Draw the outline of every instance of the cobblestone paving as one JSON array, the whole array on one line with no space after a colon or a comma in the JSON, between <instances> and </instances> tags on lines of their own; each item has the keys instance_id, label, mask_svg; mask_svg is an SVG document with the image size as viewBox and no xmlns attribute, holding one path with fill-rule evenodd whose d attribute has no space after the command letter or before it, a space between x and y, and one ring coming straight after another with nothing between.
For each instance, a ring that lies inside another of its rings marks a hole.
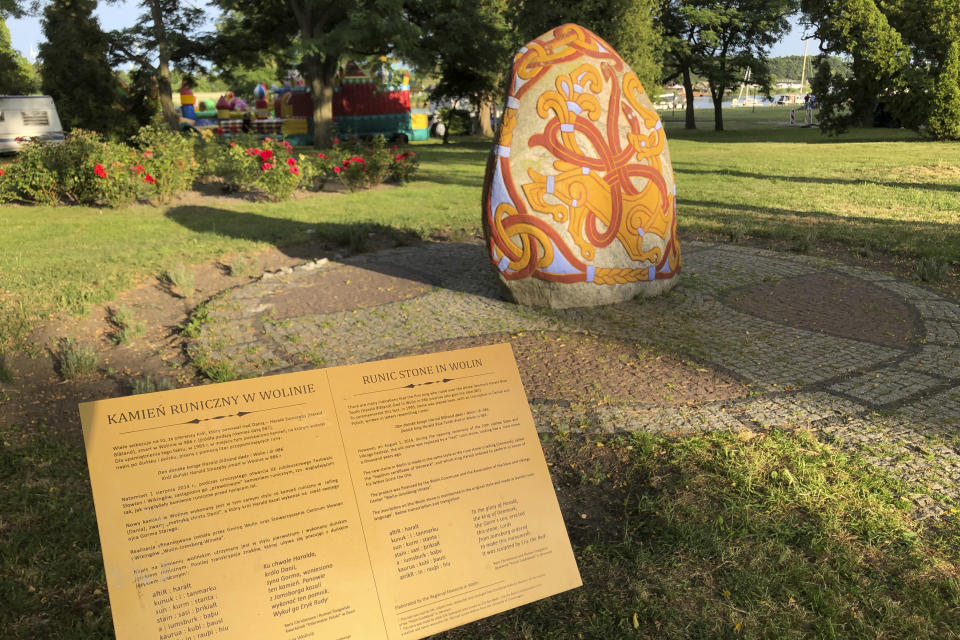
<instances>
[{"instance_id":1,"label":"cobblestone paving","mask_svg":"<svg viewBox=\"0 0 960 640\"><path fill-rule=\"evenodd\" d=\"M591 333L660 348L721 371L749 385L748 397L689 406L651 406L633 398L618 398L594 408L531 397L531 405L539 430L561 429L609 433L640 430L679 434L718 429L811 429L835 445L858 454L908 482L919 517L936 516L960 503L960 307L926 290L890 276L820 258L725 245L692 242L684 245L684 268L679 285L666 295L598 308L555 311L524 308L501 300L480 244L453 243L396 249L351 258L348 265L416 281L421 287L414 297L334 312L283 317L269 301L285 290L307 286L320 272L344 267L342 263L321 261L273 274L216 298L207 305L208 319L187 348L195 364L228 376L248 376L367 361L444 339L538 330ZM794 278L806 282L840 275L870 284L909 308L912 337L905 349L883 346L866 334L862 339L838 337L808 327L760 318L734 308L726 301L730 293Z\"/></svg>"}]
</instances>

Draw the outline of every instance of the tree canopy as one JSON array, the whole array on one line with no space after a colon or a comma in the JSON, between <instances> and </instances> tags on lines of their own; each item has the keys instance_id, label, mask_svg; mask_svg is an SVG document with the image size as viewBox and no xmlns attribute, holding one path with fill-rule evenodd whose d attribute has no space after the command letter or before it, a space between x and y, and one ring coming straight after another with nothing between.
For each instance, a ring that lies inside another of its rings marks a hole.
<instances>
[{"instance_id":1,"label":"tree canopy","mask_svg":"<svg viewBox=\"0 0 960 640\"><path fill-rule=\"evenodd\" d=\"M39 56L42 64L43 92L53 97L57 105L62 124L65 129L78 128L95 130L102 133L131 133L134 125L130 116L118 103L124 97L107 60L108 39L93 14L97 4L96 0L54 0L44 9L43 26L46 41L40 44Z\"/></svg>"},{"instance_id":2,"label":"tree canopy","mask_svg":"<svg viewBox=\"0 0 960 640\"><path fill-rule=\"evenodd\" d=\"M788 17L797 10L797 0L662 0L658 20L665 35L666 65L666 78L681 78L686 92L686 128L695 128L693 100L692 74L696 73L708 80L714 105L715 130L723 130L722 100L725 90L736 84L748 68L751 72L752 82L759 84L769 93L771 80L767 59L769 50L789 28Z\"/></svg>"},{"instance_id":3,"label":"tree canopy","mask_svg":"<svg viewBox=\"0 0 960 640\"><path fill-rule=\"evenodd\" d=\"M9 29L7 27L4 19L0 16L0 94L20 95L34 93L38 88L39 84L34 70L30 63L12 47Z\"/></svg>"},{"instance_id":4,"label":"tree canopy","mask_svg":"<svg viewBox=\"0 0 960 640\"><path fill-rule=\"evenodd\" d=\"M547 2L523 2L516 13L516 25L522 42L526 42L559 25L570 22L578 24L593 31L613 46L634 71L647 91L652 91L660 84L662 60L660 52L661 35L655 22L660 0L554 0Z\"/></svg>"},{"instance_id":5,"label":"tree canopy","mask_svg":"<svg viewBox=\"0 0 960 640\"><path fill-rule=\"evenodd\" d=\"M172 128L177 128L179 120L172 98L173 89L170 72L172 66L185 70L196 70L203 50L204 40L197 27L204 21L204 11L181 0L141 0L140 7L144 10L135 26L110 33L111 54L114 62L129 62L154 79L164 118Z\"/></svg>"},{"instance_id":6,"label":"tree canopy","mask_svg":"<svg viewBox=\"0 0 960 640\"><path fill-rule=\"evenodd\" d=\"M828 132L838 133L853 125L869 125L880 103L906 126L916 128L929 123L932 135L952 138L959 124L951 124L952 114L960 112L956 86L952 79L956 73L953 51L960 40L960 0L933 0L919 4L902 0L802 0L802 8L807 21L813 26L823 53L846 54L851 58L852 77L843 77L821 65L814 80L814 89L821 106L821 128Z\"/></svg>"},{"instance_id":7,"label":"tree canopy","mask_svg":"<svg viewBox=\"0 0 960 640\"><path fill-rule=\"evenodd\" d=\"M478 110L482 134L491 135L490 115L493 103L502 96L514 51L520 46L516 30L510 19L509 4L504 0L480 0L465 4L459 0L415 0L406 3L407 16L418 28L418 37L398 52L425 73L438 77L438 81L431 92L431 99L468 99Z\"/></svg>"},{"instance_id":8,"label":"tree canopy","mask_svg":"<svg viewBox=\"0 0 960 640\"><path fill-rule=\"evenodd\" d=\"M417 27L405 18L403 0L215 0L226 13L213 56L215 61L230 55L240 60L257 61L265 43L279 51L296 46L299 54L299 69L311 90L314 103L314 142L319 146L327 146L331 138L333 83L342 56L358 56L388 52L416 37Z\"/></svg>"}]
</instances>

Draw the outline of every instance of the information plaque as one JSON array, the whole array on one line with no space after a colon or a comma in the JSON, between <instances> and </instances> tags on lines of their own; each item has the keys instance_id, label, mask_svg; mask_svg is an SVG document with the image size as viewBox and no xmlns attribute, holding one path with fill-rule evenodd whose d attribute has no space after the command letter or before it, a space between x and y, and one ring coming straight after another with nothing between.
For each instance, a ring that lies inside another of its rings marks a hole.
<instances>
[{"instance_id":1,"label":"information plaque","mask_svg":"<svg viewBox=\"0 0 960 640\"><path fill-rule=\"evenodd\" d=\"M80 411L115 630L118 640L231 638L316 639L416 639L579 586L581 581L510 346L503 344L84 403Z\"/></svg>"}]
</instances>

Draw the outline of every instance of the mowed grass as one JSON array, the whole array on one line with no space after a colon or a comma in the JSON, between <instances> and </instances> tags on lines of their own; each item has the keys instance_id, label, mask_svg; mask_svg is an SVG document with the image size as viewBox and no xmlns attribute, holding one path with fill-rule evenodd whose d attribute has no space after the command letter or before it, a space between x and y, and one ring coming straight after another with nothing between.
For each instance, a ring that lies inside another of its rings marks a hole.
<instances>
[{"instance_id":1,"label":"mowed grass","mask_svg":"<svg viewBox=\"0 0 960 640\"><path fill-rule=\"evenodd\" d=\"M825 137L818 129L784 125L789 121L789 107L726 110L724 132L714 132L712 118L704 111L698 111L698 131L685 131L678 115L665 116L678 190L679 228L717 234L742 234L779 239L810 238L816 242L837 243L857 252L885 252L910 258L935 257L955 264L960 263L960 143L920 141L911 130L859 129L838 138Z\"/></svg>"},{"instance_id":2,"label":"mowed grass","mask_svg":"<svg viewBox=\"0 0 960 640\"><path fill-rule=\"evenodd\" d=\"M544 436L543 443L583 581L583 587L439 635L437 640L605 640L643 638L951 638L960 633L960 530L955 516L927 528L910 517L910 506L899 498L908 488L798 431L755 435L717 433L681 438L641 434L611 437ZM9 640L113 638L112 623L84 457L81 448L64 442L57 433L0 426L0 493L4 501L0 532L0 628Z\"/></svg>"},{"instance_id":3,"label":"mowed grass","mask_svg":"<svg viewBox=\"0 0 960 640\"><path fill-rule=\"evenodd\" d=\"M350 194L325 194L282 203L259 203L236 199L220 199L214 207L183 204L161 207L139 205L120 209L0 205L0 348L16 343L37 323L54 312L83 313L147 277L156 276L184 264L207 262L229 254L253 253L273 245L284 247L317 239L317 230L332 236L343 235L353 228L376 223L425 238L433 229L479 229L479 202L487 142L470 141L444 148L430 144L414 147L423 159L422 179L403 187L389 187Z\"/></svg>"}]
</instances>

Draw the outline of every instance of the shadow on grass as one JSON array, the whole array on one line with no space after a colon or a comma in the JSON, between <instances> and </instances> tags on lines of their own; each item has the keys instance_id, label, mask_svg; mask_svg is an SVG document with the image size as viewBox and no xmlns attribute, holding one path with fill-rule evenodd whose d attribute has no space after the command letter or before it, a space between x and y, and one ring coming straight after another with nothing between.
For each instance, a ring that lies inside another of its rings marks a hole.
<instances>
[{"instance_id":1,"label":"shadow on grass","mask_svg":"<svg viewBox=\"0 0 960 640\"><path fill-rule=\"evenodd\" d=\"M685 199L677 198L678 207L699 209L701 220L705 218L724 224L747 222L746 232L755 235L776 238L792 238L812 230L822 239L852 247L862 246L881 251L917 257L937 256L950 262L960 262L960 225L949 223L927 222L912 220L908 222L896 219L869 217L850 217L824 211L813 210L805 211L767 206L759 206L718 201ZM677 218L681 225L696 229L702 223L692 222L682 208Z\"/></svg>"},{"instance_id":2,"label":"shadow on grass","mask_svg":"<svg viewBox=\"0 0 960 640\"><path fill-rule=\"evenodd\" d=\"M708 125L698 124L698 130L684 130L682 122L666 120L668 139L685 140L695 142L726 143L786 143L820 145L826 145L850 143L871 143L919 141L924 139L916 133L908 130L876 129L865 128L852 130L840 136L829 136L820 132L817 128L783 125L772 128L770 121L746 122L734 122L724 131L714 131L712 122Z\"/></svg>"},{"instance_id":3,"label":"shadow on grass","mask_svg":"<svg viewBox=\"0 0 960 640\"><path fill-rule=\"evenodd\" d=\"M288 256L306 261L339 253L360 254L392 248L427 244L416 231L367 222L346 223L328 222L303 222L245 212L202 206L183 206L170 208L164 215L193 232L226 236L237 239L271 243ZM443 270L451 265L434 264L426 260L417 261L418 266L412 266L410 260L393 261L387 256L380 259L374 257L351 261L353 265L363 269L428 285L495 298L490 291L476 289L476 285ZM489 270L490 266L473 245L450 243L459 254L456 264L457 271ZM464 251L457 251L455 247L462 247Z\"/></svg>"},{"instance_id":4,"label":"shadow on grass","mask_svg":"<svg viewBox=\"0 0 960 640\"><path fill-rule=\"evenodd\" d=\"M837 178L791 175L776 175L725 169L710 170L686 168L683 162L673 164L674 169L680 174L705 175L715 175L753 179L829 185L845 185L854 186L868 184L882 187L954 192L960 192L960 185L948 184L905 182L887 181L863 179Z\"/></svg>"}]
</instances>

